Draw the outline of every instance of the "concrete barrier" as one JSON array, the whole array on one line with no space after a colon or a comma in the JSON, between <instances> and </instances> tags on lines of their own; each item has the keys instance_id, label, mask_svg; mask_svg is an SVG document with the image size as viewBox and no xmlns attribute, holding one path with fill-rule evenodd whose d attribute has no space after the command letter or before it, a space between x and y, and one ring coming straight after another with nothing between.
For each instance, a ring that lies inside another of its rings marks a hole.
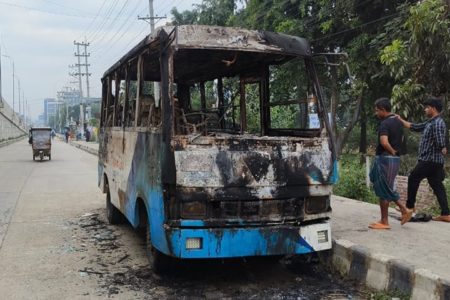
<instances>
[{"instance_id":1,"label":"concrete barrier","mask_svg":"<svg viewBox=\"0 0 450 300\"><path fill-rule=\"evenodd\" d=\"M69 141L69 144L82 150L91 154L98 156L98 144L94 144L83 142L73 141Z\"/></svg>"},{"instance_id":2,"label":"concrete barrier","mask_svg":"<svg viewBox=\"0 0 450 300\"><path fill-rule=\"evenodd\" d=\"M14 138L4 141L0 142L0 148L6 146L24 139L26 137L24 136L19 136L21 137Z\"/></svg>"},{"instance_id":3,"label":"concrete barrier","mask_svg":"<svg viewBox=\"0 0 450 300\"><path fill-rule=\"evenodd\" d=\"M402 260L398 259L382 254L372 252L367 248L353 243L349 241L340 239L333 241L333 247L331 251L326 253L321 254L322 262L326 264L341 275L351 280L364 284L371 289L378 291L399 292L405 295L410 295L412 300L450 300L450 282L441 278L429 270L421 268L416 268L412 265Z\"/></svg>"},{"instance_id":4,"label":"concrete barrier","mask_svg":"<svg viewBox=\"0 0 450 300\"><path fill-rule=\"evenodd\" d=\"M4 101L0 101L1 106L0 107L0 143L6 142L20 138L28 134L27 133L26 130L20 125L19 118L13 111L7 103L3 100Z\"/></svg>"}]
</instances>

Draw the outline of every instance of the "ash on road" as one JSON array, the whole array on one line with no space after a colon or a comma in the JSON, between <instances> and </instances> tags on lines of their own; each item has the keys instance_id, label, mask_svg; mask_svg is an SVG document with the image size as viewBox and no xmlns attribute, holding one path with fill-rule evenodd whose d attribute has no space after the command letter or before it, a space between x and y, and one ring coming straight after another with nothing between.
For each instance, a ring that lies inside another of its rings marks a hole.
<instances>
[{"instance_id":1,"label":"ash on road","mask_svg":"<svg viewBox=\"0 0 450 300\"><path fill-rule=\"evenodd\" d=\"M84 265L80 265L80 276L88 276L97 281L100 288L95 296L119 297L124 292L134 291L143 299L158 299L165 298L188 299L195 298L220 299L366 299L367 295L358 291L358 287L339 279L323 268L314 256L300 256L280 259L263 257L257 258L216 260L195 260L178 262L177 267L164 276L155 275L143 257L145 255L143 238L133 231L128 223L117 226L107 224L103 210L98 210L93 213L88 213L71 222L72 229L76 238L73 247L87 253ZM140 242L140 254L138 258L130 253L125 236Z\"/></svg>"}]
</instances>

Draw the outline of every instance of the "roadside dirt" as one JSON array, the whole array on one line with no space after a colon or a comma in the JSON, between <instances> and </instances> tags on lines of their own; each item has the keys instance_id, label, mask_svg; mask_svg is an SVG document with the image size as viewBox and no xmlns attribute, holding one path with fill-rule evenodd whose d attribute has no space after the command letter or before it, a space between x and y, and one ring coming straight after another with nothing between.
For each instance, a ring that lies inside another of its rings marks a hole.
<instances>
[{"instance_id":1,"label":"roadside dirt","mask_svg":"<svg viewBox=\"0 0 450 300\"><path fill-rule=\"evenodd\" d=\"M159 276L153 273L146 261L142 238L135 233L128 224L114 226L107 224L103 210L98 210L81 216L71 221L70 225L73 231L73 250L85 253L79 266L79 274L97 282L98 288L95 297L122 298L120 294L134 292L134 299L296 299L367 299L368 295L358 291L362 289L338 278L326 271L314 256L299 256L281 259L267 258L234 259L220 260L200 260L178 263L176 268L169 275ZM138 247L131 245L136 243Z\"/></svg>"}]
</instances>

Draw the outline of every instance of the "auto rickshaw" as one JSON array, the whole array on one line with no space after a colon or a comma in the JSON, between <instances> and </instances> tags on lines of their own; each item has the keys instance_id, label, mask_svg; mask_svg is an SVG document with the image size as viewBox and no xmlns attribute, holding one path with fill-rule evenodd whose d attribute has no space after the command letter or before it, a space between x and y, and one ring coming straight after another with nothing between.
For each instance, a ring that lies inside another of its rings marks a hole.
<instances>
[{"instance_id":1,"label":"auto rickshaw","mask_svg":"<svg viewBox=\"0 0 450 300\"><path fill-rule=\"evenodd\" d=\"M46 127L32 128L31 127L32 144L33 160L36 160L36 157L39 157L41 161L46 157L51 161L51 128Z\"/></svg>"}]
</instances>

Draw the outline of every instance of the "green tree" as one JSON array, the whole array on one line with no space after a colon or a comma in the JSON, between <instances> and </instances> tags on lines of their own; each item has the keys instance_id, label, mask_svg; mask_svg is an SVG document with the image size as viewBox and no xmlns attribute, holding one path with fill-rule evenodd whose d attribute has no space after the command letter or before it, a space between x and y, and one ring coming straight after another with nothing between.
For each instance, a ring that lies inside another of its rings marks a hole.
<instances>
[{"instance_id":1,"label":"green tree","mask_svg":"<svg viewBox=\"0 0 450 300\"><path fill-rule=\"evenodd\" d=\"M203 0L201 4L193 5L194 9L190 11L184 11L180 13L175 7L171 11L174 17L173 24L178 25L194 24L213 25L217 25L222 26L231 25L234 14L234 10L236 9L236 3L239 1L233 0Z\"/></svg>"},{"instance_id":2,"label":"green tree","mask_svg":"<svg viewBox=\"0 0 450 300\"><path fill-rule=\"evenodd\" d=\"M426 0L409 7L408 16L405 22L395 29L391 29L394 37L389 44L382 49L380 57L382 63L387 66L388 72L395 82L392 96L395 102L395 107L406 116L418 117L423 115L420 103L423 99L431 95L446 99L448 95L450 86L450 28L449 7L442 0Z\"/></svg>"}]
</instances>

